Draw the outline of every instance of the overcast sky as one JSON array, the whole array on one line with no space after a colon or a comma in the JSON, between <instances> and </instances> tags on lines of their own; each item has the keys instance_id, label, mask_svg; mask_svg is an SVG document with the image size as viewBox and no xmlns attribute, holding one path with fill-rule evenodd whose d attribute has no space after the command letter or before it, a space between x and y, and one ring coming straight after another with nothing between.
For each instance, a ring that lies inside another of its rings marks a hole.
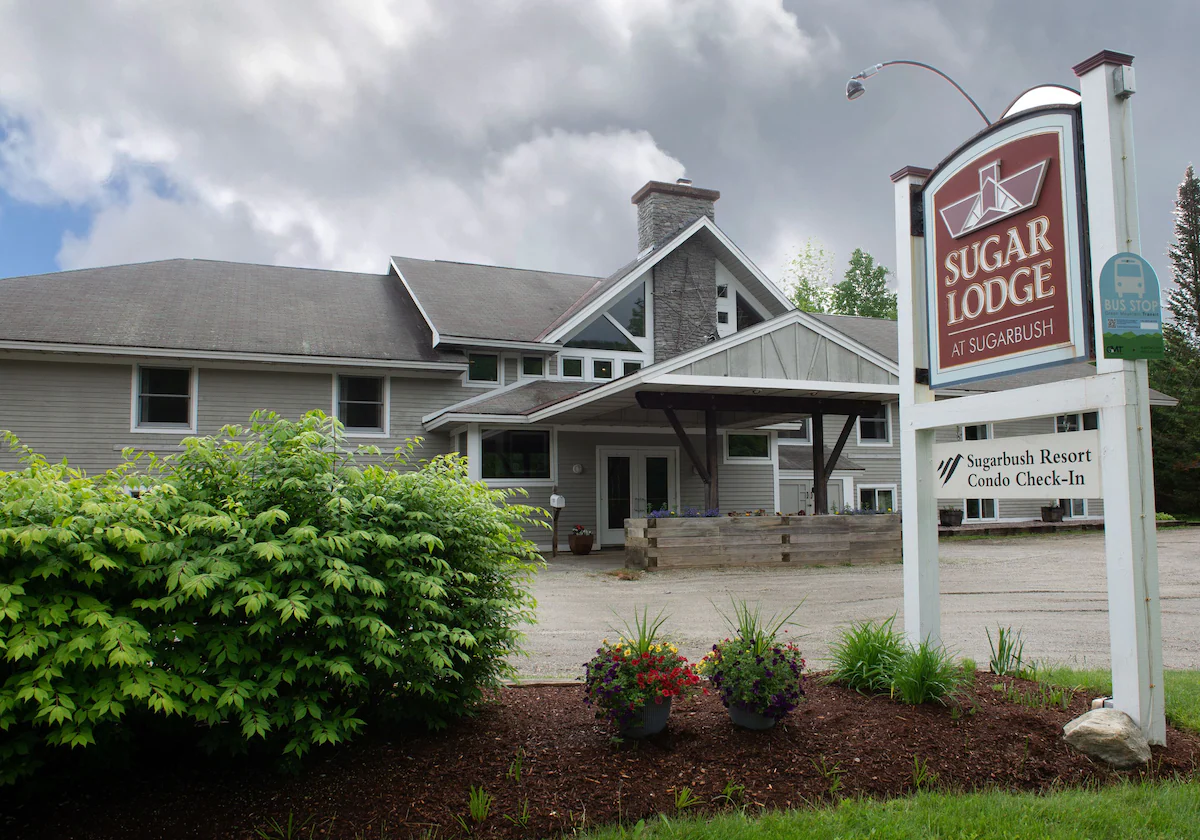
<instances>
[{"instance_id":1,"label":"overcast sky","mask_svg":"<svg viewBox=\"0 0 1200 840\"><path fill-rule=\"evenodd\" d=\"M890 0L411 0L69 3L0 0L0 277L172 257L194 257L383 272L391 254L607 275L636 250L635 212L628 199L645 180L690 177L697 186L718 189L717 222L773 278L802 241L813 236L834 252L839 275L852 248L862 246L890 267L895 261L890 173L906 164L931 166L982 125L968 103L943 81L921 70L892 66L868 82L868 95L851 104L843 97L846 78L866 65L900 57L933 63L955 77L994 118L1019 91L1043 82L1076 85L1070 66L1104 48L1134 53L1139 92L1133 100L1144 253L1165 279L1173 197L1187 165L1200 159L1200 103L1195 62L1200 6L1196 0L939 2Z\"/></svg>"}]
</instances>

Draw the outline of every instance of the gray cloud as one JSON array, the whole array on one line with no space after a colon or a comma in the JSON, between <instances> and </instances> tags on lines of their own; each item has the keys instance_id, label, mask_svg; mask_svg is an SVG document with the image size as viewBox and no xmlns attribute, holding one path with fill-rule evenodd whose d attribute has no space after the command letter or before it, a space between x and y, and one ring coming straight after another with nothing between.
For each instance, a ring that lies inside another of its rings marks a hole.
<instances>
[{"instance_id":1,"label":"gray cloud","mask_svg":"<svg viewBox=\"0 0 1200 840\"><path fill-rule=\"evenodd\" d=\"M898 56L930 61L958 78L994 116L1022 89L1044 82L1074 83L1070 66L1105 46L1135 53L1141 91L1135 99L1144 250L1162 273L1173 192L1200 135L1200 116L1181 99L1198 14L1192 2L1146 3L1135 16L1113 3L970 3L741 0L518 0L468 3L279 1L250 4L78 3L65 16L48 4L14 3L0 9L0 187L20 201L82 205L95 214L85 235L65 238L59 258L65 268L182 255L382 271L391 253L607 274L635 249L631 193L647 179L688 176L722 192L717 221L773 276L797 244L814 235L836 253L840 270L850 249L863 245L888 265L895 261L889 173L907 163L931 165L980 126L976 114L944 82L917 70L891 67L869 82L869 95L851 105L841 95L846 77L863 66Z\"/></svg>"}]
</instances>

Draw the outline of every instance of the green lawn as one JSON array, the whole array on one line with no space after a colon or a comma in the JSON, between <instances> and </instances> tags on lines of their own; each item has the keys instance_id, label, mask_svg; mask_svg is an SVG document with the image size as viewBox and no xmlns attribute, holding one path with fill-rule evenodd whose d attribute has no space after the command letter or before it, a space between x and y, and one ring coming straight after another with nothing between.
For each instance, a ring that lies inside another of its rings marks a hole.
<instances>
[{"instance_id":1,"label":"green lawn","mask_svg":"<svg viewBox=\"0 0 1200 840\"><path fill-rule=\"evenodd\" d=\"M1176 671L1167 670L1165 674L1165 700L1166 716L1169 722L1179 728L1200 732L1200 670ZM1040 667L1037 672L1040 678L1055 684L1071 687L1081 686L1096 696L1109 694L1111 690L1111 673L1107 670L1082 670L1065 667Z\"/></svg>"},{"instance_id":2,"label":"green lawn","mask_svg":"<svg viewBox=\"0 0 1200 840\"><path fill-rule=\"evenodd\" d=\"M1200 834L1200 784L1178 782L1158 784L1129 783L1094 791L1076 790L1044 795L996 792L962 795L928 793L889 801L847 800L833 807L818 810L771 813L752 818L736 813L705 820L680 817L647 822L643 827L610 828L588 835L593 840L620 840L624 838L686 838L696 840L794 840L805 838L896 840L903 838L947 838L978 840L1129 840L1196 837Z\"/></svg>"}]
</instances>

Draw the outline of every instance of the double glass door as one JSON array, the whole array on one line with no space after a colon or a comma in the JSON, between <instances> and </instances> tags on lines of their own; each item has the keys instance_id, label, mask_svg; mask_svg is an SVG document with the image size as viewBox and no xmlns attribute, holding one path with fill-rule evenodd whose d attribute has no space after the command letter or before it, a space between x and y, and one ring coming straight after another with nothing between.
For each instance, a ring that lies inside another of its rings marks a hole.
<instances>
[{"instance_id":1,"label":"double glass door","mask_svg":"<svg viewBox=\"0 0 1200 840\"><path fill-rule=\"evenodd\" d=\"M599 511L600 540L603 545L619 545L624 543L624 522L627 518L645 516L648 512L665 508L674 510L677 505L676 470L676 452L672 449L647 448L629 449L602 448L600 454L601 465Z\"/></svg>"}]
</instances>

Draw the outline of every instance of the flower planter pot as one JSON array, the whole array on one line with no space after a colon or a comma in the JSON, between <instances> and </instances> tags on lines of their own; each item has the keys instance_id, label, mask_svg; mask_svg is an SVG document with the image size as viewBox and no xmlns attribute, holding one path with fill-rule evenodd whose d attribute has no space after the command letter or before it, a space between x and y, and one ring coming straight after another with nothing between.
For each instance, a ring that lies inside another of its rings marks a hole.
<instances>
[{"instance_id":1,"label":"flower planter pot","mask_svg":"<svg viewBox=\"0 0 1200 840\"><path fill-rule=\"evenodd\" d=\"M594 535L576 535L572 534L568 536L568 541L571 552L576 555L588 555L592 550L594 539Z\"/></svg>"},{"instance_id":2,"label":"flower planter pot","mask_svg":"<svg viewBox=\"0 0 1200 840\"><path fill-rule=\"evenodd\" d=\"M961 526L963 520L964 512L958 509L939 510L939 521L941 526L946 527L957 527Z\"/></svg>"},{"instance_id":3,"label":"flower planter pot","mask_svg":"<svg viewBox=\"0 0 1200 840\"><path fill-rule=\"evenodd\" d=\"M1065 510L1062 506L1043 506L1041 509L1042 522L1062 522Z\"/></svg>"},{"instance_id":4,"label":"flower planter pot","mask_svg":"<svg viewBox=\"0 0 1200 840\"><path fill-rule=\"evenodd\" d=\"M732 722L738 727L750 730L761 731L773 728L777 722L774 718L761 715L734 705L729 705L728 710Z\"/></svg>"},{"instance_id":5,"label":"flower planter pot","mask_svg":"<svg viewBox=\"0 0 1200 840\"><path fill-rule=\"evenodd\" d=\"M672 698L668 697L663 703L647 702L643 707L640 715L636 715L629 725L619 731L622 738L638 739L647 737L661 732L666 726L670 715Z\"/></svg>"}]
</instances>

